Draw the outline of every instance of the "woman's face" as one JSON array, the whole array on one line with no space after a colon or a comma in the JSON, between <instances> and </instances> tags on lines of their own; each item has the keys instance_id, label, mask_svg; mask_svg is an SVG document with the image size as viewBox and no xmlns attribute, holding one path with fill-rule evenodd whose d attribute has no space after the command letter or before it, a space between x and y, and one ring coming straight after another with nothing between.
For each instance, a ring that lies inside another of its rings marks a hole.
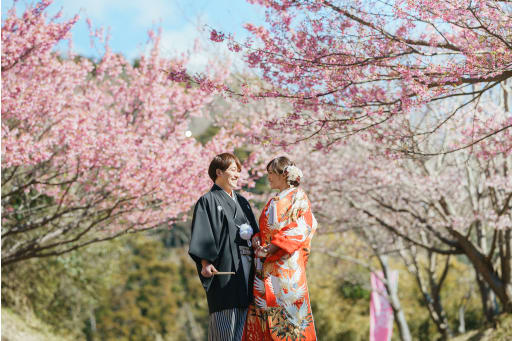
<instances>
[{"instance_id":1,"label":"woman's face","mask_svg":"<svg viewBox=\"0 0 512 341\"><path fill-rule=\"evenodd\" d=\"M283 174L276 173L270 170L267 170L269 184L272 190L273 189L277 189L281 190L287 187L288 187L288 185L286 181L285 175Z\"/></svg>"}]
</instances>

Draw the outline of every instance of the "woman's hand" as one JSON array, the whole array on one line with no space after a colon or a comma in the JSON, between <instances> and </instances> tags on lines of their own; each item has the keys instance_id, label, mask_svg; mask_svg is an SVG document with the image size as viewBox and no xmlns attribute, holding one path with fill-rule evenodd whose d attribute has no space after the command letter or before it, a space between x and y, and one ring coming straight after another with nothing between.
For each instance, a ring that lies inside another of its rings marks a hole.
<instances>
[{"instance_id":1,"label":"woman's hand","mask_svg":"<svg viewBox=\"0 0 512 341\"><path fill-rule=\"evenodd\" d=\"M260 246L258 246L255 251L255 256L259 258L264 258L268 256L268 246L264 247Z\"/></svg>"},{"instance_id":2,"label":"woman's hand","mask_svg":"<svg viewBox=\"0 0 512 341\"><path fill-rule=\"evenodd\" d=\"M280 248L273 244L269 244L265 247L259 246L255 252L256 257L263 258L273 254L279 250L279 249Z\"/></svg>"},{"instance_id":3,"label":"woman's hand","mask_svg":"<svg viewBox=\"0 0 512 341\"><path fill-rule=\"evenodd\" d=\"M201 275L204 277L209 278L213 276L214 274L214 273L218 272L216 268L212 264L205 260L202 260L202 266Z\"/></svg>"},{"instance_id":4,"label":"woman's hand","mask_svg":"<svg viewBox=\"0 0 512 341\"><path fill-rule=\"evenodd\" d=\"M252 245L254 250L257 251L261 246L261 238L257 235L252 238Z\"/></svg>"}]
</instances>

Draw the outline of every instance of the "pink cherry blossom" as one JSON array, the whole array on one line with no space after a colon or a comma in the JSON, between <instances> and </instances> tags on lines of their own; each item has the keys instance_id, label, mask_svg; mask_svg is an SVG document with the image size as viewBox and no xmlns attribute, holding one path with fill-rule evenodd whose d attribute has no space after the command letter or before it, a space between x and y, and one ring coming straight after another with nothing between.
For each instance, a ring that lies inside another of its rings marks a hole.
<instances>
[{"instance_id":1,"label":"pink cherry blossom","mask_svg":"<svg viewBox=\"0 0 512 341\"><path fill-rule=\"evenodd\" d=\"M512 47L509 37L512 26L512 15L508 3L493 0L419 1L400 0L388 2L374 0L366 1L324 1L250 0L266 8L266 26L258 26L248 23L246 27L252 37L244 43L236 42L244 49L248 66L259 69L265 83L250 94L242 93L243 100L273 97L288 100L303 122L297 122L296 116L279 116L273 121L275 138L280 139L282 129L297 130L297 138L283 142L287 144L306 138L327 140L327 145L357 133L366 132L369 138L395 146L411 138L406 127L411 116L417 115L431 103L442 103L454 98L463 99L462 108L446 110L436 123L440 126L451 120L471 119L471 112L477 109L479 98L503 91L505 97L511 97L507 80L511 77ZM439 152L450 152L478 144L486 152L479 155L486 157L502 153L511 154L512 142L510 135L510 110L504 110L493 122L475 121L470 138L465 138ZM428 151L415 150L402 143L399 153L423 154ZM423 136L433 133L429 128L415 133ZM489 137L494 137L503 141L496 146ZM456 131L462 133L463 127L455 126ZM230 44L236 43L230 38Z\"/></svg>"},{"instance_id":2,"label":"pink cherry blossom","mask_svg":"<svg viewBox=\"0 0 512 341\"><path fill-rule=\"evenodd\" d=\"M55 49L56 44L64 38L70 38L69 30L79 17L59 22L56 18L46 19L45 10L51 1L42 1L19 16L11 9L2 25L2 208L2 263L7 264L29 258L62 253L100 240L109 239L126 232L171 225L177 220L186 219L186 214L198 198L213 185L207 174L207 168L213 156L245 145L254 135L251 122L244 125L233 119L219 121L222 128L214 139L204 144L186 135L193 117L214 120L210 115L210 109L219 99L212 94L229 74L224 65L212 62L204 82L197 85L189 83L183 66L188 60L163 58L159 52L160 34L153 34L151 51L134 66L121 55L113 53L106 43L105 53L99 61L92 61L69 52L69 56L59 56ZM241 184L254 183L248 169L255 160L251 157L244 165ZM235 107L223 106L226 112L236 112L237 102Z\"/></svg>"}]
</instances>

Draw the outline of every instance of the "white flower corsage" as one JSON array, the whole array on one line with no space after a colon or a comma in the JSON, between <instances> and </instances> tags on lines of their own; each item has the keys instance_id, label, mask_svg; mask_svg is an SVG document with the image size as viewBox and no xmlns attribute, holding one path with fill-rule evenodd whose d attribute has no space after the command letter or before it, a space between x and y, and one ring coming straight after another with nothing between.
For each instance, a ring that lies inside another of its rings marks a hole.
<instances>
[{"instance_id":1,"label":"white flower corsage","mask_svg":"<svg viewBox=\"0 0 512 341\"><path fill-rule=\"evenodd\" d=\"M291 165L293 166L289 166L285 167L284 171L286 174L288 182L289 181L300 181L300 180L303 176L302 172L298 167Z\"/></svg>"},{"instance_id":2,"label":"white flower corsage","mask_svg":"<svg viewBox=\"0 0 512 341\"><path fill-rule=\"evenodd\" d=\"M239 227L239 229L240 237L245 240L250 240L253 234L253 230L251 226L249 224L245 223Z\"/></svg>"}]
</instances>

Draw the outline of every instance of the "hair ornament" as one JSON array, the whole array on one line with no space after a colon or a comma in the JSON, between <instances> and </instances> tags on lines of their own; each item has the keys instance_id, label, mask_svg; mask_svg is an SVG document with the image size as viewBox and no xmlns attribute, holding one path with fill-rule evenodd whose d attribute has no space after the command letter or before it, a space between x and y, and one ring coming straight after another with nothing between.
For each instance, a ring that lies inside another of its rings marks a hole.
<instances>
[{"instance_id":1,"label":"hair ornament","mask_svg":"<svg viewBox=\"0 0 512 341\"><path fill-rule=\"evenodd\" d=\"M292 165L288 166L287 166L284 168L284 172L286 175L288 182L296 181L299 182L303 178L303 174L301 170L296 166Z\"/></svg>"}]
</instances>

